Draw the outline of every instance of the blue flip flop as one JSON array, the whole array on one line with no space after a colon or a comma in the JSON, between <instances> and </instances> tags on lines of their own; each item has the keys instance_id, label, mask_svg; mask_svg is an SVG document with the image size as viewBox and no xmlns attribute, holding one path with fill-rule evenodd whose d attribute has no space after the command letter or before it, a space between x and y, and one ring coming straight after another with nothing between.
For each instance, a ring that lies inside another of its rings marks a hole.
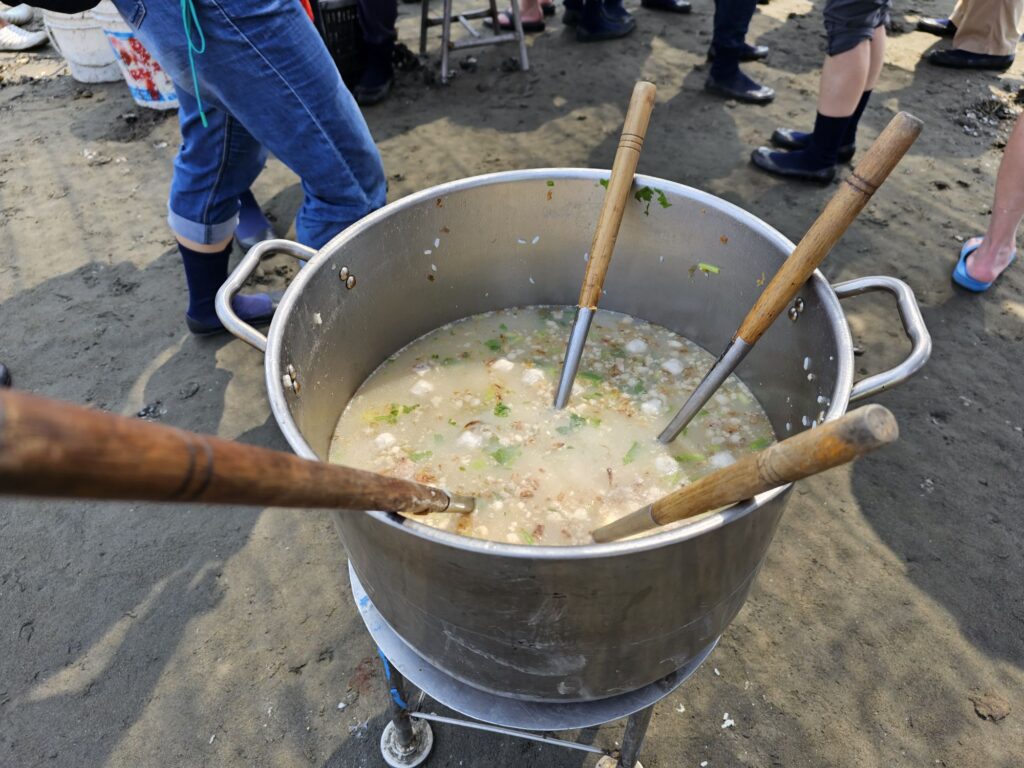
<instances>
[{"instance_id":1,"label":"blue flip flop","mask_svg":"<svg viewBox=\"0 0 1024 768\"><path fill-rule=\"evenodd\" d=\"M961 250L958 262L952 274L952 278L955 283L966 290L979 293L988 290L995 281L983 282L975 279L968 274L966 262L968 257L980 246L982 241L979 236L977 244L970 244L970 239L965 243ZM1016 250L1011 257L1008 267L1016 260Z\"/></svg>"}]
</instances>

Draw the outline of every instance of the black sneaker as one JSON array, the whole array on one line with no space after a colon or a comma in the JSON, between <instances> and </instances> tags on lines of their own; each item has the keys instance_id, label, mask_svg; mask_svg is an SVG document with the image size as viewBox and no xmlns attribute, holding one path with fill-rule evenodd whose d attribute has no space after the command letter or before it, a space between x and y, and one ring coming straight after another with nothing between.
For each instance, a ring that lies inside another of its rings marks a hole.
<instances>
[{"instance_id":1,"label":"black sneaker","mask_svg":"<svg viewBox=\"0 0 1024 768\"><path fill-rule=\"evenodd\" d=\"M768 46L760 45L751 45L744 43L739 52L739 61L744 62L763 60L768 56L770 49ZM707 59L712 62L716 56L716 50L713 43L708 50Z\"/></svg>"},{"instance_id":2,"label":"black sneaker","mask_svg":"<svg viewBox=\"0 0 1024 768\"><path fill-rule=\"evenodd\" d=\"M1003 56L975 53L960 49L952 49L932 51L925 56L925 60L934 65L945 67L967 69L983 69L1004 71L1014 63L1014 54Z\"/></svg>"},{"instance_id":3,"label":"black sneaker","mask_svg":"<svg viewBox=\"0 0 1024 768\"><path fill-rule=\"evenodd\" d=\"M916 25L916 30L923 31L941 37L954 37L957 31L957 27L949 18L920 18Z\"/></svg>"},{"instance_id":4,"label":"black sneaker","mask_svg":"<svg viewBox=\"0 0 1024 768\"><path fill-rule=\"evenodd\" d=\"M773 133L770 140L774 146L788 150L801 150L808 146L812 134L792 129L778 128ZM849 162L855 154L855 143L850 143L840 147L838 151L838 158L841 163Z\"/></svg>"},{"instance_id":5,"label":"black sneaker","mask_svg":"<svg viewBox=\"0 0 1024 768\"><path fill-rule=\"evenodd\" d=\"M604 0L604 8L605 14L613 19L622 20L632 19L631 15L625 8L622 0Z\"/></svg>"},{"instance_id":6,"label":"black sneaker","mask_svg":"<svg viewBox=\"0 0 1024 768\"><path fill-rule=\"evenodd\" d=\"M688 14L692 11L691 3L686 0L641 0L642 7L653 10L657 10L683 14Z\"/></svg>"},{"instance_id":7,"label":"black sneaker","mask_svg":"<svg viewBox=\"0 0 1024 768\"><path fill-rule=\"evenodd\" d=\"M632 16L617 18L610 16L605 10L603 4L592 6L587 6L582 17L576 27L576 37L578 42L594 42L621 38L631 33L635 28L636 24Z\"/></svg>"},{"instance_id":8,"label":"black sneaker","mask_svg":"<svg viewBox=\"0 0 1024 768\"><path fill-rule=\"evenodd\" d=\"M742 72L738 70L731 78L722 79L709 76L705 83L705 90L715 94L747 103L764 105L771 102L775 96L775 91L771 88L758 83L747 76Z\"/></svg>"}]
</instances>

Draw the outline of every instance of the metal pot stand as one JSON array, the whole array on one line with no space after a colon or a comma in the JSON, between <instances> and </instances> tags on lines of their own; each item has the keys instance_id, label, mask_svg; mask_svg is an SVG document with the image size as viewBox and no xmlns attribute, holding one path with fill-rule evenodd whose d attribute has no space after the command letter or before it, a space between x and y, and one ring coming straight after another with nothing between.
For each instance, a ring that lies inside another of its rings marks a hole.
<instances>
[{"instance_id":1,"label":"metal pot stand","mask_svg":"<svg viewBox=\"0 0 1024 768\"><path fill-rule=\"evenodd\" d=\"M658 681L631 692L595 701L574 703L544 703L518 700L489 693L462 682L427 662L393 631L371 602L350 563L349 576L354 599L367 629L378 648L387 681L391 719L381 735L380 748L385 762L394 768L411 768L422 764L430 754L433 744L431 721L519 738L602 755L599 768L624 768L636 765L654 706L674 691L700 667L718 643L717 638L685 666ZM628 717L620 749L613 751L590 745L556 738L550 732L592 728ZM427 696L435 701L472 719L467 721L421 710ZM407 678L422 692L410 701L405 684Z\"/></svg>"}]
</instances>

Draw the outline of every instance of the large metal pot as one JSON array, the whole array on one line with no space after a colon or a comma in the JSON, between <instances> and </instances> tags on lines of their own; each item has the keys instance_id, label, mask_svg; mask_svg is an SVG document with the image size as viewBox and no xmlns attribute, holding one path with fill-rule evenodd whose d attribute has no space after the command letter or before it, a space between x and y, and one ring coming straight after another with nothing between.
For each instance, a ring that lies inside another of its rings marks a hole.
<instances>
[{"instance_id":1,"label":"large metal pot","mask_svg":"<svg viewBox=\"0 0 1024 768\"><path fill-rule=\"evenodd\" d=\"M362 586L390 627L426 661L468 684L490 692L530 700L587 701L634 690L677 670L716 640L739 611L758 572L788 498L788 486L680 528L633 541L576 547L535 547L486 542L447 533L387 513L338 513L337 527ZM431 329L469 314L518 305L575 303L608 172L576 169L543 169L487 175L445 184L394 202L345 230L318 252L285 240L268 241L253 248L220 292L217 311L231 331L266 353L266 382L273 414L296 454L323 460L339 415L357 388L387 356ZM760 291L794 246L780 233L738 207L691 188L657 178L638 176L636 185L663 192L667 204L631 202L623 221L601 306L665 325L715 352L723 348ZM741 366L738 373L759 399L780 438L844 414L849 403L906 379L928 359L930 340L909 287L894 278L871 277L831 286L816 272L787 316L779 319ZM912 354L898 367L854 385L851 337L838 299L873 289L895 292L903 323L914 344ZM264 255L275 251L308 260L284 296L267 338L239 321L230 310L230 300ZM713 275L694 269L699 261L719 267Z\"/></svg>"}]
</instances>

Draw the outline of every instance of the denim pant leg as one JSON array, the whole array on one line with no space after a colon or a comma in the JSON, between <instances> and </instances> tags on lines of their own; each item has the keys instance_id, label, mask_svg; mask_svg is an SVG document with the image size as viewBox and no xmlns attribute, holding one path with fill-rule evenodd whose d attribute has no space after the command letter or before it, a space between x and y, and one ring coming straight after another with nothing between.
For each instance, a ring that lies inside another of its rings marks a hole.
<instances>
[{"instance_id":1,"label":"denim pant leg","mask_svg":"<svg viewBox=\"0 0 1024 768\"><path fill-rule=\"evenodd\" d=\"M369 45L381 45L395 41L397 37L395 26L397 15L397 6L398 0L358 0L358 18L365 42Z\"/></svg>"},{"instance_id":2,"label":"denim pant leg","mask_svg":"<svg viewBox=\"0 0 1024 768\"><path fill-rule=\"evenodd\" d=\"M203 108L222 111L301 177L306 196L295 223L299 241L318 248L347 226L385 203L385 179L380 157L356 103L343 84L334 63L299 2L292 0L191 0L205 41L205 52L193 56ZM179 92L195 93L181 4L159 0L115 0L124 17L135 22L139 35L172 78ZM192 29L192 41L199 47L198 30Z\"/></svg>"},{"instance_id":3,"label":"denim pant leg","mask_svg":"<svg viewBox=\"0 0 1024 768\"><path fill-rule=\"evenodd\" d=\"M715 0L715 10L712 43L716 49L725 48L738 48L743 46L756 5L756 0Z\"/></svg>"},{"instance_id":4,"label":"denim pant leg","mask_svg":"<svg viewBox=\"0 0 1024 768\"><path fill-rule=\"evenodd\" d=\"M195 99L190 92L179 90L179 115L182 143L175 161L169 201L168 223L174 233L196 242L207 244L220 242L232 236L237 225L240 195L250 188L264 166L267 152L233 117L217 107L206 108L207 127L203 126Z\"/></svg>"}]
</instances>

